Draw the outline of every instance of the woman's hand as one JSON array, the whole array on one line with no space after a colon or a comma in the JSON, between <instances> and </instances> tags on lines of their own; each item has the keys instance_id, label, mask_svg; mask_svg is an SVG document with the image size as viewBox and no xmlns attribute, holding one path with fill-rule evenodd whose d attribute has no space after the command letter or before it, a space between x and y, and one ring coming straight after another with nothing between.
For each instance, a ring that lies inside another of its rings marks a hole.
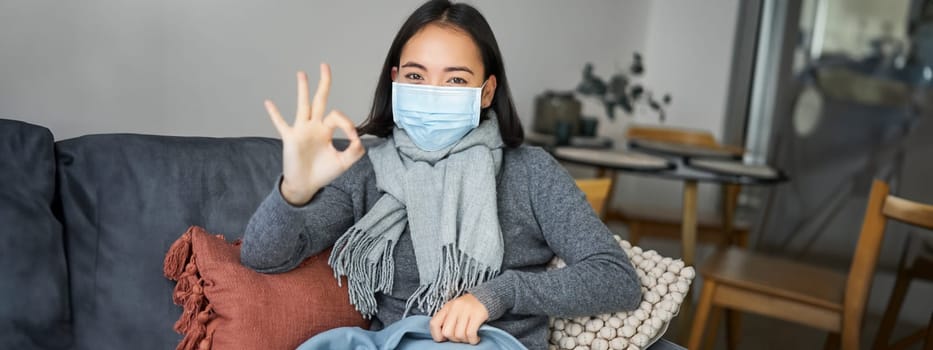
<instances>
[{"instance_id":1,"label":"woman's hand","mask_svg":"<svg viewBox=\"0 0 933 350\"><path fill-rule=\"evenodd\" d=\"M487 321L489 316L486 307L474 296L468 293L449 301L434 315L430 322L430 329L433 340L437 342L442 342L448 340L461 343L469 343L475 345L479 343L480 339L478 335L478 330L483 323Z\"/></svg>"},{"instance_id":2,"label":"woman's hand","mask_svg":"<svg viewBox=\"0 0 933 350\"><path fill-rule=\"evenodd\" d=\"M265 106L271 119L282 139L283 147L283 173L284 177L280 190L286 201L293 205L302 205L308 202L317 191L331 182L348 169L366 153L351 120L335 109L325 116L324 114L331 81L329 65L322 63L320 67L320 79L312 104L309 100L308 78L306 72L298 72L298 104L294 124L290 126L282 117L275 105L269 100L265 100ZM332 142L334 133L337 128L343 130L351 142L348 148L341 152L335 149Z\"/></svg>"}]
</instances>

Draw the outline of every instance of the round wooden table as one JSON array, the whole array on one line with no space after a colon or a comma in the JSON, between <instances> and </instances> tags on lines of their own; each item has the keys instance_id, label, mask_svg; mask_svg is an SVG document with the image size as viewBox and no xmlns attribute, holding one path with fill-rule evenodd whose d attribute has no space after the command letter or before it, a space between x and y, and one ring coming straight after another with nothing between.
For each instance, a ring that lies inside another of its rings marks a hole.
<instances>
[{"instance_id":1,"label":"round wooden table","mask_svg":"<svg viewBox=\"0 0 933 350\"><path fill-rule=\"evenodd\" d=\"M601 176L608 176L613 182L610 191L610 199L614 188L615 175L617 171L682 181L684 182L683 194L681 236L682 240L682 258L685 264L691 266L695 265L695 251L697 232L697 195L699 182L708 182L747 185L768 185L786 181L786 177L781 171L767 167L744 165L735 160L735 154L730 152L716 152L710 149L702 149L658 142L630 144L631 148L640 152L569 147L555 147L551 153L557 159L565 162L596 167ZM727 173L734 164L737 169L745 169L748 174Z\"/></svg>"}]
</instances>

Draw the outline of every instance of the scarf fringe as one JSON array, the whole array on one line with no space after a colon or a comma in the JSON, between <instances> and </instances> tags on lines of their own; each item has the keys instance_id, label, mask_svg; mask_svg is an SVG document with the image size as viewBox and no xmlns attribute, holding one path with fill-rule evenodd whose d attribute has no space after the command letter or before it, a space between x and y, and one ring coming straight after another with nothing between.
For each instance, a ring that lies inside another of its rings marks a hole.
<instances>
[{"instance_id":1,"label":"scarf fringe","mask_svg":"<svg viewBox=\"0 0 933 350\"><path fill-rule=\"evenodd\" d=\"M463 252L456 249L452 243L442 247L443 252L441 267L435 279L427 284L422 284L409 298L402 318L406 317L413 306L417 305L418 309L430 316L432 316L450 300L460 296L469 289L486 281L498 275L500 270L482 264Z\"/></svg>"},{"instance_id":2,"label":"scarf fringe","mask_svg":"<svg viewBox=\"0 0 933 350\"><path fill-rule=\"evenodd\" d=\"M328 264L332 267L339 286L341 276L347 276L350 301L359 312L368 320L376 313L378 309L374 293L381 292L390 293L393 287L394 277L394 259L393 255L395 242L391 240L387 241L380 236L370 234L356 227L352 227L335 242ZM374 262L369 258L371 252L378 252L379 258Z\"/></svg>"},{"instance_id":3,"label":"scarf fringe","mask_svg":"<svg viewBox=\"0 0 933 350\"><path fill-rule=\"evenodd\" d=\"M350 302L365 318L370 319L378 310L375 293L379 292L390 293L394 282L394 241L382 241L379 236L371 235L353 226L349 231L337 240L328 262L333 268L335 277L340 285L341 276L347 277ZM469 289L499 275L498 269L483 265L476 260L455 248L452 243L443 247L441 267L435 279L429 283L420 285L407 300L403 319L414 306L429 315L434 315L446 302L463 294ZM368 254L375 250L380 257L377 261L371 261Z\"/></svg>"}]
</instances>

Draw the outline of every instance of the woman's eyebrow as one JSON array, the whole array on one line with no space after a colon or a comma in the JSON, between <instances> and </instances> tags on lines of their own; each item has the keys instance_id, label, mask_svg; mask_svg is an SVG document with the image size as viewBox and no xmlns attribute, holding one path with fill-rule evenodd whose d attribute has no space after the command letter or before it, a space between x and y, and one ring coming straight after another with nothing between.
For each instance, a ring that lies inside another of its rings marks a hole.
<instances>
[{"instance_id":1,"label":"woman's eyebrow","mask_svg":"<svg viewBox=\"0 0 933 350\"><path fill-rule=\"evenodd\" d=\"M401 66L401 67L406 68L415 68L423 70L428 70L424 66L418 63L412 62L406 62L406 63Z\"/></svg>"},{"instance_id":2,"label":"woman's eyebrow","mask_svg":"<svg viewBox=\"0 0 933 350\"><path fill-rule=\"evenodd\" d=\"M446 72L451 72L460 71L465 72L471 75L476 75L473 71L467 67L463 66L456 66L452 67L448 67L443 70ZM418 63L409 61L405 63L400 67L405 68L414 68L422 70L427 71L426 67Z\"/></svg>"},{"instance_id":3,"label":"woman's eyebrow","mask_svg":"<svg viewBox=\"0 0 933 350\"><path fill-rule=\"evenodd\" d=\"M447 72L462 71L470 74L471 75L475 75L473 71L467 67L463 66L458 66L456 67L448 67L443 71Z\"/></svg>"}]
</instances>

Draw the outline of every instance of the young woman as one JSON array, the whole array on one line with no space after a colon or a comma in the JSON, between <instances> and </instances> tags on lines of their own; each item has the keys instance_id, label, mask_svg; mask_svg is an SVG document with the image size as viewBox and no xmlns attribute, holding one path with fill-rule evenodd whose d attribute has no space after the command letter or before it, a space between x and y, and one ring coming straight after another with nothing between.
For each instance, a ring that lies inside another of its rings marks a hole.
<instances>
[{"instance_id":1,"label":"young woman","mask_svg":"<svg viewBox=\"0 0 933 350\"><path fill-rule=\"evenodd\" d=\"M289 126L272 102L266 101L267 110L283 141L283 175L251 219L242 244L242 263L258 271L272 273L291 270L306 258L333 246L330 263L338 276L347 276L352 304L367 317L374 316L372 329L380 329L408 315L431 315L430 331L435 342L478 343L477 329L485 323L506 331L532 350L547 348L547 316L583 316L636 308L641 300L640 283L628 259L565 170L542 149L522 146L523 132L511 96L498 44L486 20L474 7L442 0L425 3L408 18L394 39L379 76L370 116L357 130L348 118L336 110L324 114L331 76L328 66L322 63L317 91L310 102L306 73L298 72L298 104L295 122ZM349 136L349 146L341 152L332 145L332 134L339 128ZM546 272L544 267L556 254L568 263L566 268ZM365 149L357 133L381 137L383 142Z\"/></svg>"}]
</instances>

